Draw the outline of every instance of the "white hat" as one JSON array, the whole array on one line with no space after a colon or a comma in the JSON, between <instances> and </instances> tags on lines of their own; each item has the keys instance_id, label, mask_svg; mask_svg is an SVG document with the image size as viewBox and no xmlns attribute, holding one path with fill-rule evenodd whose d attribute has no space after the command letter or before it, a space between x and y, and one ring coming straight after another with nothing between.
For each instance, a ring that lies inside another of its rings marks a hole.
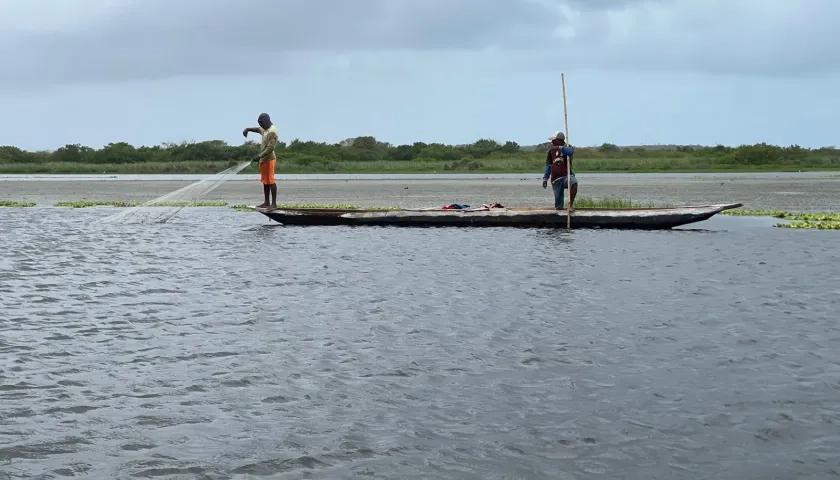
<instances>
[{"instance_id":1,"label":"white hat","mask_svg":"<svg viewBox=\"0 0 840 480\"><path fill-rule=\"evenodd\" d=\"M549 136L549 140L552 141L556 139L562 140L564 141L565 140L565 136L563 132L561 131L556 131L550 138Z\"/></svg>"}]
</instances>

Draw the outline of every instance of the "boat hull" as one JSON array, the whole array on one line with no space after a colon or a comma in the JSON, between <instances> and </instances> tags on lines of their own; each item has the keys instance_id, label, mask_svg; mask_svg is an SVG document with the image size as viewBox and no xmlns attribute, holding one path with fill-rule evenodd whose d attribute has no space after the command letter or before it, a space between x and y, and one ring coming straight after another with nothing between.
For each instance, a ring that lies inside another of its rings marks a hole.
<instances>
[{"instance_id":1,"label":"boat hull","mask_svg":"<svg viewBox=\"0 0 840 480\"><path fill-rule=\"evenodd\" d=\"M412 227L503 227L526 228L567 228L567 211L541 207L523 207L518 208L483 209L479 210L443 210L439 209L382 211L370 210L304 209L255 210L273 220L285 225L312 226L389 226ZM577 209L571 213L571 228L641 229L645 230L666 229L703 221L725 210L741 207L741 203L729 204L664 208L618 209Z\"/></svg>"}]
</instances>

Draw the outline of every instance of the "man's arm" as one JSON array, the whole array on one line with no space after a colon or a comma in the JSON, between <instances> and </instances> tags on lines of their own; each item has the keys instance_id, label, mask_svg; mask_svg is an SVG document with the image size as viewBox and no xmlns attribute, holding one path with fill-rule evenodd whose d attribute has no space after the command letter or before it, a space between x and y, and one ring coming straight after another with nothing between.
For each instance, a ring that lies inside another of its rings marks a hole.
<instances>
[{"instance_id":1,"label":"man's arm","mask_svg":"<svg viewBox=\"0 0 840 480\"><path fill-rule=\"evenodd\" d=\"M544 170L543 181L543 187L545 188L551 172L551 152L549 151L546 155L546 165Z\"/></svg>"},{"instance_id":2,"label":"man's arm","mask_svg":"<svg viewBox=\"0 0 840 480\"><path fill-rule=\"evenodd\" d=\"M259 127L248 127L243 130L243 136L246 137L249 132L252 133L262 134L262 129Z\"/></svg>"},{"instance_id":3,"label":"man's arm","mask_svg":"<svg viewBox=\"0 0 840 480\"><path fill-rule=\"evenodd\" d=\"M273 132L269 132L266 140L266 144L264 148L259 152L258 159L261 161L269 156L274 150L276 146L278 139L278 135Z\"/></svg>"},{"instance_id":4,"label":"man's arm","mask_svg":"<svg viewBox=\"0 0 840 480\"><path fill-rule=\"evenodd\" d=\"M574 172L573 165L574 149L571 145L567 145L567 167L571 175L572 174L573 176Z\"/></svg>"}]
</instances>

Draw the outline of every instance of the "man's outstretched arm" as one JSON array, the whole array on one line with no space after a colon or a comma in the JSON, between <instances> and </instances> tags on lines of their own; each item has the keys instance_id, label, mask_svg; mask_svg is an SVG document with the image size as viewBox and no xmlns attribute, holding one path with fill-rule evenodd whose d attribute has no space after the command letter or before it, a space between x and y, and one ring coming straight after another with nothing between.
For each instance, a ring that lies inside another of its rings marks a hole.
<instances>
[{"instance_id":1,"label":"man's outstretched arm","mask_svg":"<svg viewBox=\"0 0 840 480\"><path fill-rule=\"evenodd\" d=\"M262 132L261 128L259 127L248 127L243 130L243 136L247 138L247 135L249 132L254 133L261 134Z\"/></svg>"}]
</instances>

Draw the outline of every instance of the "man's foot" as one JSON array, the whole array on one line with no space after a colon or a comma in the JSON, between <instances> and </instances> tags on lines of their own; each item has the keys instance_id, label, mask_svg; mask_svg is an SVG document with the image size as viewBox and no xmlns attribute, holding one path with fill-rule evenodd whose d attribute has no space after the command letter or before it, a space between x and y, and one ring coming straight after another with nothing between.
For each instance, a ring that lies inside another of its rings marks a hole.
<instances>
[{"instance_id":1,"label":"man's foot","mask_svg":"<svg viewBox=\"0 0 840 480\"><path fill-rule=\"evenodd\" d=\"M267 207L270 210L275 210L277 209L277 205L275 204L271 204L271 205Z\"/></svg>"},{"instance_id":2,"label":"man's foot","mask_svg":"<svg viewBox=\"0 0 840 480\"><path fill-rule=\"evenodd\" d=\"M269 204L268 203L264 203L255 207L256 208L268 208L269 206Z\"/></svg>"}]
</instances>

